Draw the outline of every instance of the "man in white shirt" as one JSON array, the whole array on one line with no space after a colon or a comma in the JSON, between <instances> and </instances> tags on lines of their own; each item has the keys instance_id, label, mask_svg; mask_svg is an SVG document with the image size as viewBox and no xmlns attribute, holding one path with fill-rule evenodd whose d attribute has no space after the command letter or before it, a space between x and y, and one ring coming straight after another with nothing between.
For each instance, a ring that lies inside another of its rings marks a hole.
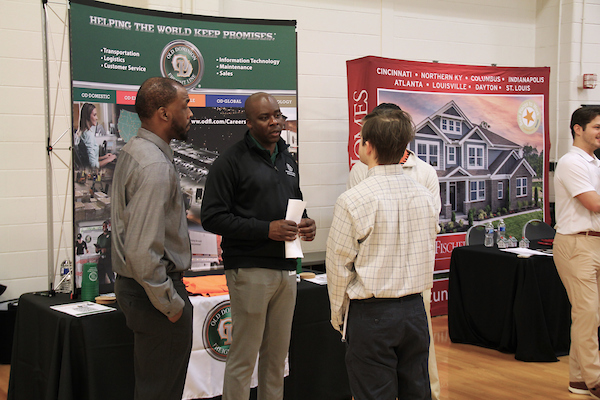
<instances>
[{"instance_id":1,"label":"man in white shirt","mask_svg":"<svg viewBox=\"0 0 600 400\"><path fill-rule=\"evenodd\" d=\"M424 186L434 195L435 208L441 211L441 203L439 183L436 170L431 165L417 157L414 152L407 148L403 157L400 162L403 168L405 174L407 174ZM352 166L347 183L347 190L359 183L366 177L368 170L367 166L360 162L358 162Z\"/></svg>"},{"instance_id":2,"label":"man in white shirt","mask_svg":"<svg viewBox=\"0 0 600 400\"><path fill-rule=\"evenodd\" d=\"M573 138L573 148L559 160L556 168L554 180L555 185L557 233L554 242L554 259L558 273L565 287L572 306L571 315L572 319L569 370L569 391L578 394L590 394L593 398L600 399L600 366L598 338L600 291L600 161L594 156L594 150L600 148L600 107L583 107L576 110L571 117L571 131Z\"/></svg>"},{"instance_id":3,"label":"man in white shirt","mask_svg":"<svg viewBox=\"0 0 600 400\"><path fill-rule=\"evenodd\" d=\"M400 162L403 173L409 176L428 189L434 197L434 205L438 215L441 210L441 202L439 184L436 170L431 165L420 159L411 151L407 148ZM430 339L429 356L429 373L431 388L432 400L439 400L441 391L432 330L430 308L431 310L431 288L424 291L423 296L428 322ZM347 189L352 188L366 178L368 170L368 166L359 161L352 168L350 172L347 184ZM392 103L381 103L373 109L373 112L380 112L384 113L390 110L400 110L400 107ZM439 225L436 225L437 232L439 233Z\"/></svg>"},{"instance_id":4,"label":"man in white shirt","mask_svg":"<svg viewBox=\"0 0 600 400\"><path fill-rule=\"evenodd\" d=\"M429 337L427 319L421 293L432 286L437 215L432 194L427 189L405 174L399 162L407 145L414 136L414 127L408 114L398 109L383 113L372 113L364 118L359 151L361 161L367 164L369 169L367 176L362 182L342 194L336 202L327 247L326 264L332 326L347 337L346 364L349 376L351 392L355 400L377 399L431 399L431 393L428 370Z\"/></svg>"}]
</instances>

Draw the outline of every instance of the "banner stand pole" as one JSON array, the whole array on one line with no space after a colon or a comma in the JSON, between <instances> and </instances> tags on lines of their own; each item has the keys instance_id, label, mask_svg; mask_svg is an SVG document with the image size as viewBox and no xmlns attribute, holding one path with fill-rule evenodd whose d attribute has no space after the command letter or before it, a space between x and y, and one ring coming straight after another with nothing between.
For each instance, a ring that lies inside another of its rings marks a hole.
<instances>
[{"instance_id":1,"label":"banner stand pole","mask_svg":"<svg viewBox=\"0 0 600 400\"><path fill-rule=\"evenodd\" d=\"M66 166L70 175L72 169L70 162L65 162L56 150L68 151L70 161L72 158L72 148L70 144L66 147L55 147L67 133L73 132L70 118L64 131L58 135L57 139L53 138L54 130L54 123L57 116L56 108L59 97L63 98L64 94L61 85L61 68L63 61L63 53L62 48L59 56L54 55L53 60L58 62L57 68L55 110L52 109L53 102L51 98L50 45L54 44L50 24L49 12L54 13L63 24L62 44L65 45L65 33L69 18L61 18L50 5L66 6L67 14L69 10L69 0L63 0L48 3L48 0L41 0L42 22L42 40L44 83L45 120L46 164L47 232L47 267L48 295L53 296L56 290L61 288L65 292L67 280L71 280L71 295L75 287L75 274L71 273L64 276L59 284L55 285L56 277L58 273L58 267L65 263L72 265L71 256L67 253L66 259L61 264L59 260L61 248L67 251L69 247L64 229L66 207L69 191L68 186L65 193L65 204L62 210L62 216L60 220L61 230L58 239L59 243L58 253L54 247L55 237L54 204L54 185L53 181L55 173L52 157L57 157L57 160ZM69 108L65 107L65 116Z\"/></svg>"},{"instance_id":2,"label":"banner stand pole","mask_svg":"<svg viewBox=\"0 0 600 400\"><path fill-rule=\"evenodd\" d=\"M44 61L43 63L45 83L44 88L44 98L46 109L46 138L47 146L46 169L46 186L47 208L47 240L48 274L48 289L51 294L54 290L53 286L54 280L54 251L53 196L52 173L51 156L52 148L50 144L51 137L50 126L50 106L48 52L48 29L46 8L47 0L42 0L42 21L43 27L42 31L43 49L43 55Z\"/></svg>"}]
</instances>

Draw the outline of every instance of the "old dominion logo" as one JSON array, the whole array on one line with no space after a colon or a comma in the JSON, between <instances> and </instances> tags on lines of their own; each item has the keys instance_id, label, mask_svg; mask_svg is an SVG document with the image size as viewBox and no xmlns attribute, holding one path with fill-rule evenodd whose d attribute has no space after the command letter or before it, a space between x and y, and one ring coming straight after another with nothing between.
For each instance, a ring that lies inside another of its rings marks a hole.
<instances>
[{"instance_id":1,"label":"old dominion logo","mask_svg":"<svg viewBox=\"0 0 600 400\"><path fill-rule=\"evenodd\" d=\"M167 44L161 53L160 62L161 72L163 76L174 80L180 83L188 90L198 86L204 72L204 63L203 56L195 45L185 40L176 40Z\"/></svg>"},{"instance_id":2,"label":"old dominion logo","mask_svg":"<svg viewBox=\"0 0 600 400\"><path fill-rule=\"evenodd\" d=\"M203 343L209 355L216 360L221 361L225 361L228 353L231 342L231 329L232 325L231 314L231 308L229 299L218 304L209 311L204 322L203 329Z\"/></svg>"}]
</instances>

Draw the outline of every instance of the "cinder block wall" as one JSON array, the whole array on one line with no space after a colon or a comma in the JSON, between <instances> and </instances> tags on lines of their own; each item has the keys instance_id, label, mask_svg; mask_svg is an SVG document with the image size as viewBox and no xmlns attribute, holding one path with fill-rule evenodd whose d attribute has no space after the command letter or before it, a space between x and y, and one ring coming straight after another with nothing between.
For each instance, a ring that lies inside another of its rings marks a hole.
<instances>
[{"instance_id":1,"label":"cinder block wall","mask_svg":"<svg viewBox=\"0 0 600 400\"><path fill-rule=\"evenodd\" d=\"M298 20L299 131L301 182L310 215L318 222L317 240L304 246L305 252L324 251L335 200L344 190L348 172L347 155L347 113L346 60L371 55L420 61L437 61L447 63L510 66L550 66L554 74L560 59L559 75L551 75L551 137L560 144L559 156L569 148L568 116L582 99L600 101L596 91L583 92L574 87L579 69L582 25L584 45L584 71L597 74L600 9L599 0L587 0L584 14L582 0L564 3L560 11L558 0L508 0L501 2L489 0L353 0L207 0L111 0L115 4L177 12L233 17ZM25 292L47 289L48 273L48 245L46 180L45 104L42 32L42 10L40 0L0 0L0 91L0 283L9 286L0 301L15 298ZM58 156L68 162L68 152L56 149L53 159L53 207L55 260L62 261L71 251L71 197L68 170ZM55 77L51 79L51 106L59 115L52 123L56 132L69 129L68 62L55 62L50 67L51 78L61 69L64 75L59 87ZM59 12L50 18L53 43L60 43L63 30L59 18L65 15L64 0L52 0L50 5ZM50 55L54 59L68 52L68 46L55 46ZM70 139L70 133L56 146L66 148ZM556 96L557 81L560 83L560 103ZM558 136L553 131L559 124L562 130ZM67 220L61 228L63 213Z\"/></svg>"}]
</instances>

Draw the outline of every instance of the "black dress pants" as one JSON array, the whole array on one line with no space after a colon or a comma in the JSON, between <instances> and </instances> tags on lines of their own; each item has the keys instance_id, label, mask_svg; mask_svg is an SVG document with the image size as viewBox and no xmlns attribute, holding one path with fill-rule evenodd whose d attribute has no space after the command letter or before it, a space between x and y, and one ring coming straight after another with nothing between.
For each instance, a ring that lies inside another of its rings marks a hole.
<instances>
[{"instance_id":1,"label":"black dress pants","mask_svg":"<svg viewBox=\"0 0 600 400\"><path fill-rule=\"evenodd\" d=\"M184 284L181 280L174 280L174 287L185 302L182 316L177 322L173 323L152 305L144 289L133 279L118 276L115 285L115 293L119 304L126 317L127 325L134 333L135 400L181 400L192 346L192 327L193 307L189 300Z\"/></svg>"}]
</instances>

